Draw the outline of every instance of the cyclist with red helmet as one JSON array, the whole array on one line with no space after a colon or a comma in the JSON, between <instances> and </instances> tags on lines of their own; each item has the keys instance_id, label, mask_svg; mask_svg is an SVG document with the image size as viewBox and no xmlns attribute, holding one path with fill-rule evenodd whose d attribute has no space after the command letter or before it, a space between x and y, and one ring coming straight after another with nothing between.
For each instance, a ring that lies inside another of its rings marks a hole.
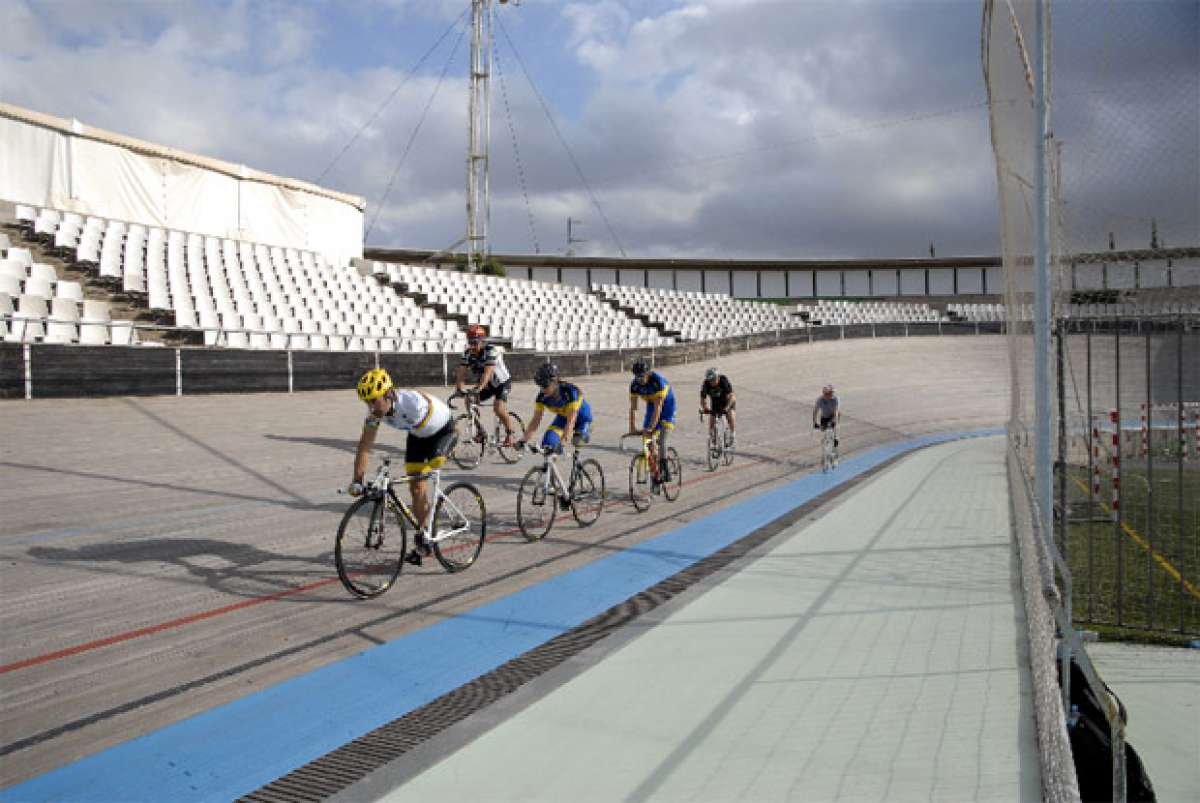
<instances>
[{"instance_id":1,"label":"cyclist with red helmet","mask_svg":"<svg viewBox=\"0 0 1200 803\"><path fill-rule=\"evenodd\" d=\"M507 431L503 446L507 447L513 444L513 425L507 410L507 399L512 386L511 374L505 366L502 350L494 344L487 342L484 328L476 323L467 328L468 347L464 351L457 371L456 382L456 392L460 394L465 391L468 378L475 384L470 390L478 393L480 403L494 398L493 409Z\"/></svg>"}]
</instances>

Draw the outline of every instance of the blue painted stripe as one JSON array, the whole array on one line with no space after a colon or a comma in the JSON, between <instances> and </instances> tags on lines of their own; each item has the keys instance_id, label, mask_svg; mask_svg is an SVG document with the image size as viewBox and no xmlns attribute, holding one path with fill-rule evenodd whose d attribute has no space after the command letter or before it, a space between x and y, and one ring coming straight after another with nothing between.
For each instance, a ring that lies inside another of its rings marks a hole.
<instances>
[{"instance_id":1,"label":"blue painted stripe","mask_svg":"<svg viewBox=\"0 0 1200 803\"><path fill-rule=\"evenodd\" d=\"M720 549L821 494L897 456L917 448L958 439L1003 434L1000 429L923 437L885 446L844 461L835 473L812 474L729 506L703 518L582 567L346 659L105 750L0 792L3 801L227 800L239 797L446 693L566 631Z\"/></svg>"}]
</instances>

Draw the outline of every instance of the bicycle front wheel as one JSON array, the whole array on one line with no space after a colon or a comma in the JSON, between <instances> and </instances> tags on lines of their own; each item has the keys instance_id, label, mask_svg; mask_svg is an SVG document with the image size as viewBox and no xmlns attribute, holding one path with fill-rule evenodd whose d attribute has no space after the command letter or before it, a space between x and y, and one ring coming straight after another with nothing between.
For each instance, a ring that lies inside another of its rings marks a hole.
<instances>
[{"instance_id":1,"label":"bicycle front wheel","mask_svg":"<svg viewBox=\"0 0 1200 803\"><path fill-rule=\"evenodd\" d=\"M666 461L670 471L670 480L662 485L663 494L668 501L674 501L678 498L682 485L682 465L677 453L673 447L668 447Z\"/></svg>"},{"instance_id":2,"label":"bicycle front wheel","mask_svg":"<svg viewBox=\"0 0 1200 803\"><path fill-rule=\"evenodd\" d=\"M476 560L481 551L486 535L486 509L481 493L470 483L455 483L440 493L433 519L433 530L435 537L433 548L434 554L447 572L455 573L470 567Z\"/></svg>"},{"instance_id":3,"label":"bicycle front wheel","mask_svg":"<svg viewBox=\"0 0 1200 803\"><path fill-rule=\"evenodd\" d=\"M388 498L363 497L351 504L340 523L335 542L335 562L339 578L344 586L351 594L363 598L375 597L386 591L400 574L406 549L406 529L403 518L394 508L390 516Z\"/></svg>"},{"instance_id":4,"label":"bicycle front wheel","mask_svg":"<svg viewBox=\"0 0 1200 803\"><path fill-rule=\"evenodd\" d=\"M722 457L722 448L718 439L720 435L714 427L709 434L706 461L708 471L714 471L719 467Z\"/></svg>"},{"instance_id":5,"label":"bicycle front wheel","mask_svg":"<svg viewBox=\"0 0 1200 803\"><path fill-rule=\"evenodd\" d=\"M629 490L632 503L638 511L645 511L650 507L651 485L649 468L645 456L640 454L634 456L630 463L629 474Z\"/></svg>"},{"instance_id":6,"label":"bicycle front wheel","mask_svg":"<svg viewBox=\"0 0 1200 803\"><path fill-rule=\"evenodd\" d=\"M498 453L503 460L509 464L520 461L521 453L514 442L511 446L502 446L507 433L502 422L497 418L495 429L495 441ZM509 417L512 424L514 441L524 432L524 423L518 414L509 411Z\"/></svg>"},{"instance_id":7,"label":"bicycle front wheel","mask_svg":"<svg viewBox=\"0 0 1200 803\"><path fill-rule=\"evenodd\" d=\"M541 467L534 467L527 472L519 487L517 503L517 520L520 532L530 542L541 540L551 529L556 513L557 501L552 484L546 482L545 469Z\"/></svg>"},{"instance_id":8,"label":"bicycle front wheel","mask_svg":"<svg viewBox=\"0 0 1200 803\"><path fill-rule=\"evenodd\" d=\"M481 459L483 451L483 446L478 437L482 433L478 432L474 418L470 413L463 413L455 418L455 431L458 438L450 456L459 467L465 470L469 470L477 467Z\"/></svg>"},{"instance_id":9,"label":"bicycle front wheel","mask_svg":"<svg viewBox=\"0 0 1200 803\"><path fill-rule=\"evenodd\" d=\"M574 480L571 503L572 514L578 524L584 527L589 526L597 520L603 510L605 495L605 480L602 468L596 460L589 459L581 462Z\"/></svg>"}]
</instances>

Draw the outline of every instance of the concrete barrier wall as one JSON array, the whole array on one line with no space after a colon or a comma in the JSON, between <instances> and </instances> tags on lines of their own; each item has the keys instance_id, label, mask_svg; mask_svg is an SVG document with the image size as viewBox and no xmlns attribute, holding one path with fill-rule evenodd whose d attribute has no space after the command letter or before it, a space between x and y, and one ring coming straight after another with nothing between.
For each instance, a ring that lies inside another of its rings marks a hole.
<instances>
[{"instance_id":1,"label":"concrete barrier wall","mask_svg":"<svg viewBox=\"0 0 1200 803\"><path fill-rule=\"evenodd\" d=\"M280 351L198 348L163 348L0 343L0 399L298 391L352 388L363 372L378 365L392 373L398 383L408 386L453 385L460 355L353 352ZM819 327L800 330L780 330L654 349L553 353L507 352L505 361L517 382L530 380L538 364L553 360L567 376L626 371L635 356L643 354L657 367L712 360L741 351L804 343L855 338L987 334L1002 333L1003 323L929 324L890 323Z\"/></svg>"}]
</instances>

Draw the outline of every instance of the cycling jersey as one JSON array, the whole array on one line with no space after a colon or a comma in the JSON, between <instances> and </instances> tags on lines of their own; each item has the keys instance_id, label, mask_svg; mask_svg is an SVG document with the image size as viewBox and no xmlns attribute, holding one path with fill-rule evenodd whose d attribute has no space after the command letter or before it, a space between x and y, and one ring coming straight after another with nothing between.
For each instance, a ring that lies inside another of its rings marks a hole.
<instances>
[{"instance_id":1,"label":"cycling jersey","mask_svg":"<svg viewBox=\"0 0 1200 803\"><path fill-rule=\"evenodd\" d=\"M827 399L822 395L817 398L815 405L815 409L819 410L820 416L824 421L833 418L839 410L839 400L837 395Z\"/></svg>"},{"instance_id":2,"label":"cycling jersey","mask_svg":"<svg viewBox=\"0 0 1200 803\"><path fill-rule=\"evenodd\" d=\"M712 409L717 412L725 410L729 404L733 391L732 385L724 374L718 376L718 381L715 386L706 381L702 382L700 389L701 398L708 397L711 401Z\"/></svg>"},{"instance_id":3,"label":"cycling jersey","mask_svg":"<svg viewBox=\"0 0 1200 803\"><path fill-rule=\"evenodd\" d=\"M501 386L510 380L510 373L505 365L502 350L494 344L486 343L483 349L478 352L469 347L464 351L459 365L467 367L469 373L476 381L480 378L487 366L492 366L493 372L489 382L489 386Z\"/></svg>"},{"instance_id":4,"label":"cycling jersey","mask_svg":"<svg viewBox=\"0 0 1200 803\"><path fill-rule=\"evenodd\" d=\"M572 383L559 381L556 393L552 396L548 396L545 391L540 391L537 395L534 406L538 410L547 409L559 416L565 416L572 410L578 410L577 420L583 419L591 420L591 407L584 398L581 390Z\"/></svg>"},{"instance_id":5,"label":"cycling jersey","mask_svg":"<svg viewBox=\"0 0 1200 803\"><path fill-rule=\"evenodd\" d=\"M559 381L555 394L551 396L542 391L538 393L535 402L535 410L549 410L557 415L544 434L542 441L544 446L557 446L566 428L568 415L573 411L577 411L574 428L575 440L579 442L585 442L589 439L592 416L590 405L584 398L582 391L572 383Z\"/></svg>"},{"instance_id":6,"label":"cycling jersey","mask_svg":"<svg viewBox=\"0 0 1200 803\"><path fill-rule=\"evenodd\" d=\"M385 423L419 438L431 437L439 432L450 422L451 414L448 405L442 400L414 390L397 390L395 403L389 412L379 417L369 415L364 423L367 427L376 428Z\"/></svg>"},{"instance_id":7,"label":"cycling jersey","mask_svg":"<svg viewBox=\"0 0 1200 803\"><path fill-rule=\"evenodd\" d=\"M645 382L635 377L630 386L630 395L643 400L647 403L647 407L643 427L648 427L653 418L652 405L660 404L662 408L659 417L659 426L667 428L673 427L675 414L675 400L672 389L666 379L656 371L651 371Z\"/></svg>"}]
</instances>

